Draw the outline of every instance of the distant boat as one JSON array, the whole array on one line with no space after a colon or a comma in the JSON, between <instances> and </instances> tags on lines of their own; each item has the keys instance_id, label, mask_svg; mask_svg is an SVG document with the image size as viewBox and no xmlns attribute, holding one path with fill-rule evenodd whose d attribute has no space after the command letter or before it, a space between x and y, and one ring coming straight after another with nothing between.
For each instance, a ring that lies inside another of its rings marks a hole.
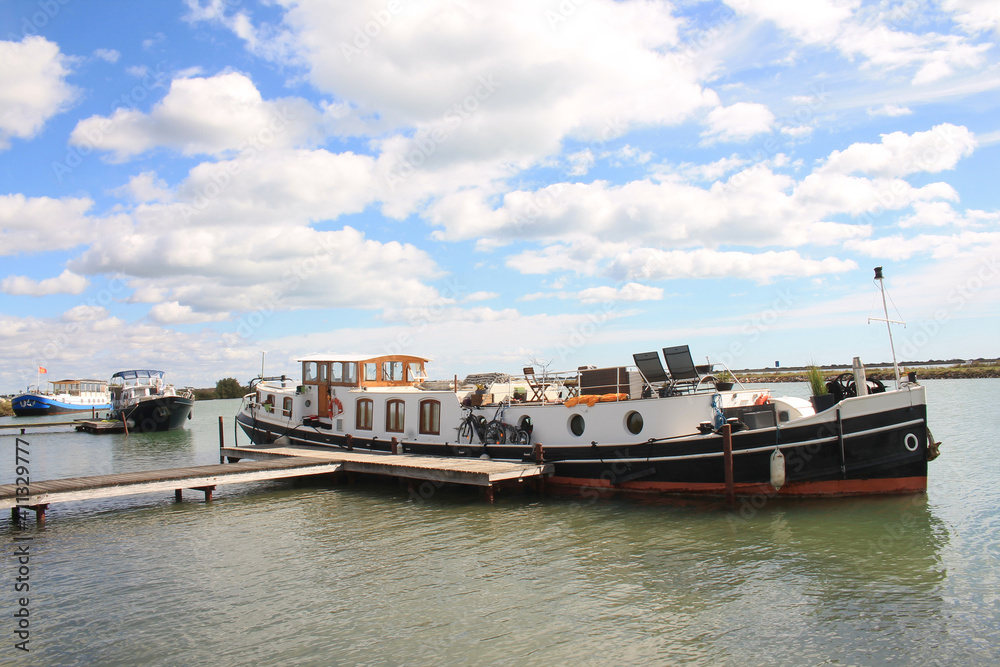
<instances>
[{"instance_id":1,"label":"distant boat","mask_svg":"<svg viewBox=\"0 0 1000 667\"><path fill-rule=\"evenodd\" d=\"M50 392L29 391L12 399L12 408L15 416L37 416L107 410L111 408L110 395L107 381L89 379L66 379L51 383L54 387Z\"/></svg>"},{"instance_id":2,"label":"distant boat","mask_svg":"<svg viewBox=\"0 0 1000 667\"><path fill-rule=\"evenodd\" d=\"M163 379L164 372L159 370L126 370L115 373L110 380L111 402L111 419L125 421L128 428L143 432L164 431L181 428L186 420L190 419L194 402L193 391L187 388L178 390L171 384L166 384Z\"/></svg>"}]
</instances>

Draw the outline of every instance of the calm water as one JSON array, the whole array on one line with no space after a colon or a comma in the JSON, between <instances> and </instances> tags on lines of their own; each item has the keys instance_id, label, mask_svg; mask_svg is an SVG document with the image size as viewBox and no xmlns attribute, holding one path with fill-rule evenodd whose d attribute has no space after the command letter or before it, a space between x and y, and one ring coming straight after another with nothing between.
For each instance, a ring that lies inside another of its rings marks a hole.
<instances>
[{"instance_id":1,"label":"calm water","mask_svg":"<svg viewBox=\"0 0 1000 667\"><path fill-rule=\"evenodd\" d=\"M931 464L929 492L919 497L745 503L731 511L715 501L633 502L503 496L491 507L470 491L440 491L427 500L414 499L396 485L329 486L287 482L221 487L210 505L192 491L177 505L171 493L54 505L45 528L13 529L5 512L0 521L6 551L13 551L14 535L31 535L30 654L15 650L16 572L12 557L0 560L0 663L60 665L421 664L525 665L608 664L816 665L821 664L997 664L1000 660L1000 409L1000 380L927 380L932 428L943 455ZM185 431L147 435L27 434L35 480L218 462L218 415L224 415L226 441L231 445L237 400L199 403ZM14 435L0 435L0 481L13 482ZM786 393L805 396L807 385L786 385Z\"/></svg>"}]
</instances>

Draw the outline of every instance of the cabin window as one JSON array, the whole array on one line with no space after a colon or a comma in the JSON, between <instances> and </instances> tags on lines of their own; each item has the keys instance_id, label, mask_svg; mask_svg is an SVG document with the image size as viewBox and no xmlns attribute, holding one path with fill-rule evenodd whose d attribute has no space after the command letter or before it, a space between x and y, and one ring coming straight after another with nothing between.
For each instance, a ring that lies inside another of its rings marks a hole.
<instances>
[{"instance_id":1,"label":"cabin window","mask_svg":"<svg viewBox=\"0 0 1000 667\"><path fill-rule=\"evenodd\" d=\"M419 362L410 362L408 365L408 380L411 382L417 382L426 379L426 376L423 371L422 364Z\"/></svg>"},{"instance_id":2,"label":"cabin window","mask_svg":"<svg viewBox=\"0 0 1000 667\"><path fill-rule=\"evenodd\" d=\"M364 363L364 381L375 381L378 379L377 376L378 365L374 362Z\"/></svg>"},{"instance_id":3,"label":"cabin window","mask_svg":"<svg viewBox=\"0 0 1000 667\"><path fill-rule=\"evenodd\" d=\"M286 397L283 399L282 410L282 415L285 417L291 417L292 415L293 399L290 397Z\"/></svg>"},{"instance_id":4,"label":"cabin window","mask_svg":"<svg viewBox=\"0 0 1000 667\"><path fill-rule=\"evenodd\" d=\"M373 422L373 400L366 398L357 399L356 418L356 428L360 430L372 430Z\"/></svg>"},{"instance_id":5,"label":"cabin window","mask_svg":"<svg viewBox=\"0 0 1000 667\"><path fill-rule=\"evenodd\" d=\"M643 419L640 413L631 410L626 416L625 420L628 431L633 434L638 434L642 431L643 425Z\"/></svg>"},{"instance_id":6,"label":"cabin window","mask_svg":"<svg viewBox=\"0 0 1000 667\"><path fill-rule=\"evenodd\" d=\"M402 432L404 429L404 402L399 399L391 399L386 402L386 431L391 432Z\"/></svg>"},{"instance_id":7,"label":"cabin window","mask_svg":"<svg viewBox=\"0 0 1000 667\"><path fill-rule=\"evenodd\" d=\"M343 362L332 362L331 365L331 381L335 383L339 383L343 382Z\"/></svg>"},{"instance_id":8,"label":"cabin window","mask_svg":"<svg viewBox=\"0 0 1000 667\"><path fill-rule=\"evenodd\" d=\"M328 367L326 363L320 363L318 369L319 373L318 374L318 378L321 382L325 383L327 380Z\"/></svg>"},{"instance_id":9,"label":"cabin window","mask_svg":"<svg viewBox=\"0 0 1000 667\"><path fill-rule=\"evenodd\" d=\"M571 418L569 424L570 431L575 436L580 436L584 433L585 427L585 422L583 417L578 414L574 414Z\"/></svg>"},{"instance_id":10,"label":"cabin window","mask_svg":"<svg viewBox=\"0 0 1000 667\"><path fill-rule=\"evenodd\" d=\"M440 435L440 417L441 405L439 401L435 400L422 400L419 404L419 412L420 416L419 425L419 432L422 434L435 435Z\"/></svg>"},{"instance_id":11,"label":"cabin window","mask_svg":"<svg viewBox=\"0 0 1000 667\"><path fill-rule=\"evenodd\" d=\"M304 381L315 381L317 378L317 362L306 362L304 365Z\"/></svg>"},{"instance_id":12,"label":"cabin window","mask_svg":"<svg viewBox=\"0 0 1000 667\"><path fill-rule=\"evenodd\" d=\"M403 381L404 362L396 361L387 361L383 363L383 381Z\"/></svg>"},{"instance_id":13,"label":"cabin window","mask_svg":"<svg viewBox=\"0 0 1000 667\"><path fill-rule=\"evenodd\" d=\"M354 362L346 362L343 364L344 372L344 382L348 384L357 384L357 364Z\"/></svg>"}]
</instances>

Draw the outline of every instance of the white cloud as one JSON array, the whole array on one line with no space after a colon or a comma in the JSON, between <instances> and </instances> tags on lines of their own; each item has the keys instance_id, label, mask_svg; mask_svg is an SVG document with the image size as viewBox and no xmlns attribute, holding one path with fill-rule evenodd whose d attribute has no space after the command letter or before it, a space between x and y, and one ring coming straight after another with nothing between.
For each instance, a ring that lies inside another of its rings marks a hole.
<instances>
[{"instance_id":1,"label":"white cloud","mask_svg":"<svg viewBox=\"0 0 1000 667\"><path fill-rule=\"evenodd\" d=\"M147 114L136 109L120 108L109 117L93 116L79 122L71 134L70 143L79 146L87 146L113 153L114 160L121 161L161 146L176 150L185 155L223 155L228 153L298 146L309 141L315 132L320 115L305 101L296 97L265 101L251 80L243 74L230 72L207 78L199 77L176 79L172 82L168 94Z\"/></svg>"},{"instance_id":2,"label":"white cloud","mask_svg":"<svg viewBox=\"0 0 1000 667\"><path fill-rule=\"evenodd\" d=\"M961 158L971 155L977 145L975 136L966 127L943 123L925 132L917 132L911 135L900 132L884 134L880 144L855 144L842 151L833 151L820 172L849 174L855 172L883 176L903 176L919 172L934 173L954 168Z\"/></svg>"},{"instance_id":3,"label":"white cloud","mask_svg":"<svg viewBox=\"0 0 1000 667\"><path fill-rule=\"evenodd\" d=\"M830 257L820 260L804 258L796 251L770 251L758 254L742 252L722 252L706 249L690 251L666 251L648 248L640 248L616 257L610 272L614 276L647 280L661 280L683 278L738 278L763 283L769 282L776 278L790 276L802 277L849 271L858 267L854 261Z\"/></svg>"},{"instance_id":4,"label":"white cloud","mask_svg":"<svg viewBox=\"0 0 1000 667\"><path fill-rule=\"evenodd\" d=\"M897 117L906 115L910 115L913 113L911 108L899 106L895 104L886 104L881 107L867 110L870 116L878 116Z\"/></svg>"},{"instance_id":5,"label":"white cloud","mask_svg":"<svg viewBox=\"0 0 1000 667\"><path fill-rule=\"evenodd\" d=\"M338 117L341 131L372 133L411 129L404 142L391 135L379 149L399 161L438 134L447 133L423 168L434 168L450 161L493 160L525 166L558 153L565 138L605 143L638 126L679 124L704 107L719 104L715 93L703 89L689 72L681 71L661 50L677 45L680 20L671 15L671 6L645 2L621 3L596 0L574 7L571 19L550 24L544 8L529 0L499 5L407 5L404 11L388 12L384 3L333 3L305 0L287 9L283 30L270 30L281 52L288 46L290 32L299 58L307 64L312 82L321 90L349 103L349 117ZM261 31L235 25L235 16L214 5L192 12L241 31L250 48L262 50ZM386 22L365 32L374 12L387 12Z\"/></svg>"},{"instance_id":6,"label":"white cloud","mask_svg":"<svg viewBox=\"0 0 1000 667\"><path fill-rule=\"evenodd\" d=\"M96 236L98 222L85 216L94 203L90 199L82 198L55 199L47 197L26 197L22 194L0 195L0 256L68 249L89 242Z\"/></svg>"},{"instance_id":7,"label":"white cloud","mask_svg":"<svg viewBox=\"0 0 1000 667\"><path fill-rule=\"evenodd\" d=\"M967 210L961 213L955 210L949 202L917 202L913 204L914 214L901 219L898 224L901 229L924 226L933 227L953 226L958 227L980 227L1000 224L1000 211Z\"/></svg>"},{"instance_id":8,"label":"white cloud","mask_svg":"<svg viewBox=\"0 0 1000 667\"><path fill-rule=\"evenodd\" d=\"M48 120L55 115L67 109L77 96L77 90L66 82L66 77L70 74L69 59L61 53L58 45L41 37L27 36L20 42L0 41L0 61L3 65L0 69L0 150L6 149L12 137L29 139L37 135Z\"/></svg>"},{"instance_id":9,"label":"white cloud","mask_svg":"<svg viewBox=\"0 0 1000 667\"><path fill-rule=\"evenodd\" d=\"M605 303L619 301L635 302L640 301L661 300L663 296L663 289L633 282L629 282L621 287L605 286L584 289L576 295L580 302L585 304L596 303Z\"/></svg>"},{"instance_id":10,"label":"white cloud","mask_svg":"<svg viewBox=\"0 0 1000 667\"><path fill-rule=\"evenodd\" d=\"M149 311L149 319L156 324L170 325L202 323L227 319L227 315L223 313L197 313L189 306L181 305L175 301L163 303L156 303Z\"/></svg>"},{"instance_id":11,"label":"white cloud","mask_svg":"<svg viewBox=\"0 0 1000 667\"><path fill-rule=\"evenodd\" d=\"M116 50L99 48L94 51L93 55L94 57L112 64L117 62L120 57L120 53Z\"/></svg>"},{"instance_id":12,"label":"white cloud","mask_svg":"<svg viewBox=\"0 0 1000 667\"><path fill-rule=\"evenodd\" d=\"M43 296L57 294L82 294L90 283L85 277L75 274L68 270L64 270L59 276L38 281L32 279L25 276L9 276L0 281L0 291L12 295Z\"/></svg>"},{"instance_id":13,"label":"white cloud","mask_svg":"<svg viewBox=\"0 0 1000 667\"><path fill-rule=\"evenodd\" d=\"M754 103L739 102L727 107L717 107L710 112L707 117L708 127L702 134L707 142L724 141L744 141L756 135L769 132L774 122L774 116L765 105Z\"/></svg>"},{"instance_id":14,"label":"white cloud","mask_svg":"<svg viewBox=\"0 0 1000 667\"><path fill-rule=\"evenodd\" d=\"M942 0L941 5L947 11L953 12L955 20L970 32L988 31L992 30L1000 34L1000 1L996 0Z\"/></svg>"}]
</instances>

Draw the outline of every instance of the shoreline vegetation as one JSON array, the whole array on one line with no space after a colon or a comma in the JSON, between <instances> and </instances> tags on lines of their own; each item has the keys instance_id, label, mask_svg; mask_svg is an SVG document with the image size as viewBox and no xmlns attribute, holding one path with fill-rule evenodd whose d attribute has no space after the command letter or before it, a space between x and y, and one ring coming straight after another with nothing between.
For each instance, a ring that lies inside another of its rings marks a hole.
<instances>
[{"instance_id":1,"label":"shoreline vegetation","mask_svg":"<svg viewBox=\"0 0 1000 667\"><path fill-rule=\"evenodd\" d=\"M1000 360L987 360L968 363L962 363L946 366L924 366L923 364L936 362L905 362L899 363L901 378L908 372L916 372L917 380L926 379L953 379L1000 378ZM734 371L735 376L743 383L809 382L809 367L782 369L751 369ZM894 379L892 364L874 364L866 367L866 378L884 381ZM852 366L825 366L820 371L824 379L828 381L843 373L852 372Z\"/></svg>"}]
</instances>

